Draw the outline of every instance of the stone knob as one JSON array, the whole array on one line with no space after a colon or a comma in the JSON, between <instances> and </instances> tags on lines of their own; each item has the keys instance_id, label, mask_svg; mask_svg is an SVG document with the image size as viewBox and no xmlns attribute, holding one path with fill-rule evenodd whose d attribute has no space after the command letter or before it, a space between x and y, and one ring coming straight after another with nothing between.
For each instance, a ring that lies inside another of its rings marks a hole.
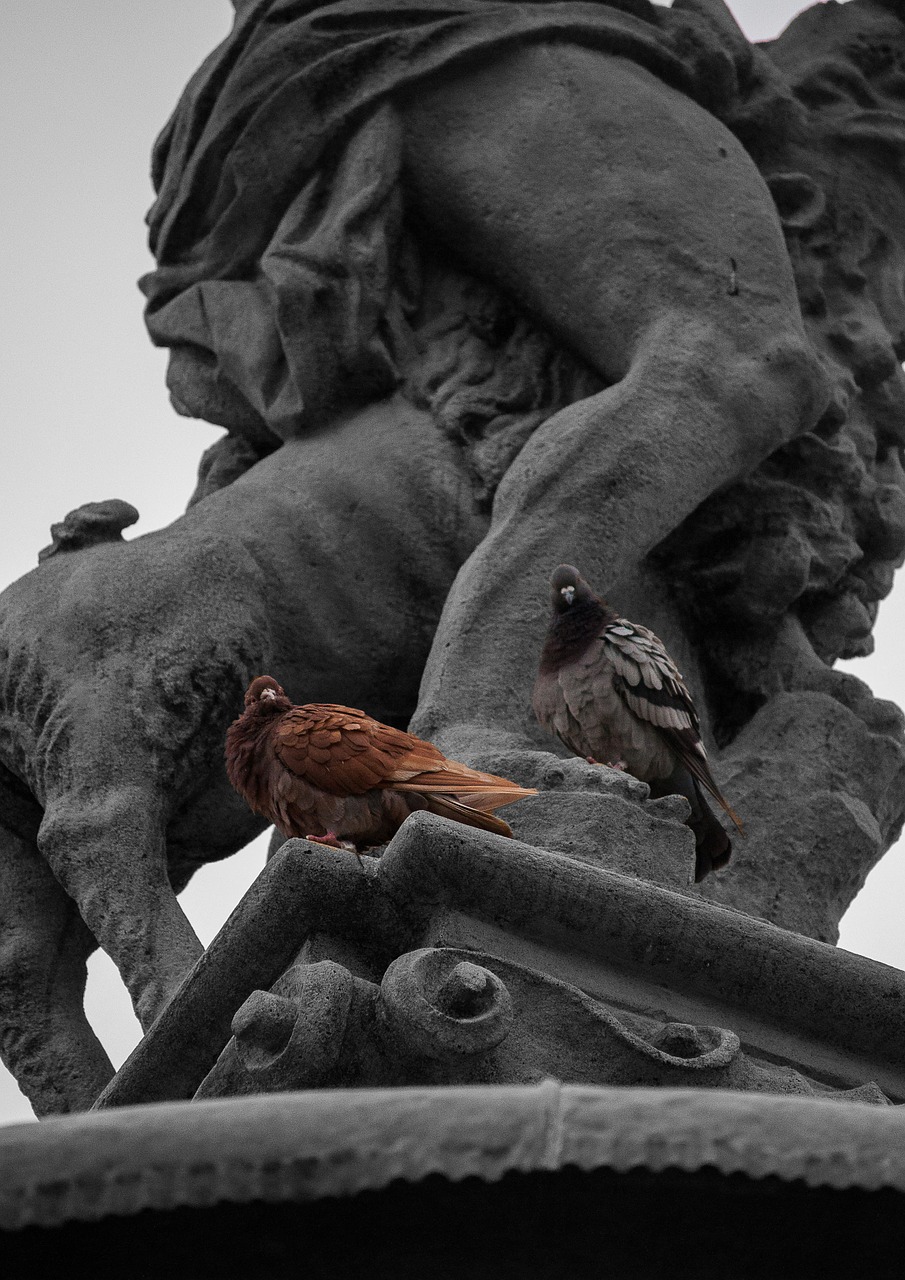
<instances>
[{"instance_id":1,"label":"stone knob","mask_svg":"<svg viewBox=\"0 0 905 1280\"><path fill-rule=\"evenodd\" d=\"M461 951L439 948L414 951L400 957L389 966L381 984L378 1015L384 1038L402 1051L435 1059L477 1055L491 1051L507 1037L513 1022L512 1001L506 986L493 972L465 958Z\"/></svg>"}]
</instances>

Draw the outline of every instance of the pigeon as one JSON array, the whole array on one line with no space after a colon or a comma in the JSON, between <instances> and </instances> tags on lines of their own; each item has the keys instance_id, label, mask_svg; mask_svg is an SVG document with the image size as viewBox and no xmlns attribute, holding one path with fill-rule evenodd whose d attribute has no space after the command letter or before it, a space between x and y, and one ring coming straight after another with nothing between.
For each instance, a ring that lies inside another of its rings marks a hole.
<instances>
[{"instance_id":1,"label":"pigeon","mask_svg":"<svg viewBox=\"0 0 905 1280\"><path fill-rule=\"evenodd\" d=\"M575 567L561 563L551 577L553 615L541 655L531 703L539 723L577 755L623 769L650 785L652 796L680 793L690 801L691 813L687 821L696 838L696 881L728 864L732 842L703 795L709 791L743 834L743 827L714 780L700 735L699 719L690 694L677 667L660 639L653 632L618 615L605 600L597 597Z\"/></svg>"},{"instance_id":2,"label":"pigeon","mask_svg":"<svg viewBox=\"0 0 905 1280\"><path fill-rule=\"evenodd\" d=\"M492 811L537 792L446 758L436 746L413 735L377 721L360 710L337 704L293 705L281 686L271 676L260 675L251 682L244 697L245 711L227 730L225 754L229 781L254 812L269 820L285 837L298 837L359 853L389 841L412 811L424 810L482 830L511 838L511 828Z\"/></svg>"}]
</instances>

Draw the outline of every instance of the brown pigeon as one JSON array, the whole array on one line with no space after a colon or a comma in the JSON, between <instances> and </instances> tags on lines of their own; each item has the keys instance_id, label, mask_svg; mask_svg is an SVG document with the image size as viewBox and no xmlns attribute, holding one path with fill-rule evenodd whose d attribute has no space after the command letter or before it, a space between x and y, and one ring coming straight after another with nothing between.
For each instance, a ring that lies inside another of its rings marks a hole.
<instances>
[{"instance_id":1,"label":"brown pigeon","mask_svg":"<svg viewBox=\"0 0 905 1280\"><path fill-rule=\"evenodd\" d=\"M699 718L681 675L659 638L646 628L621 618L605 601L596 596L574 566L562 564L551 577L553 618L542 651L532 704L539 723L577 755L623 768L651 786L651 795L684 794L692 806L688 824L696 838L696 881L727 864L731 854L730 839L707 803L702 788L710 793L742 832L742 825L715 783L700 736Z\"/></svg>"},{"instance_id":2,"label":"brown pigeon","mask_svg":"<svg viewBox=\"0 0 905 1280\"><path fill-rule=\"evenodd\" d=\"M253 679L245 695L245 711L229 728L226 739L226 764L230 782L251 808L288 837L304 837L315 842L361 851L388 841L413 811L425 810L485 831L511 837L510 827L493 813L495 809L535 793L501 777L477 771L444 756L437 747L413 735L381 723L357 709L335 704L293 705L279 684L269 676Z\"/></svg>"}]
</instances>

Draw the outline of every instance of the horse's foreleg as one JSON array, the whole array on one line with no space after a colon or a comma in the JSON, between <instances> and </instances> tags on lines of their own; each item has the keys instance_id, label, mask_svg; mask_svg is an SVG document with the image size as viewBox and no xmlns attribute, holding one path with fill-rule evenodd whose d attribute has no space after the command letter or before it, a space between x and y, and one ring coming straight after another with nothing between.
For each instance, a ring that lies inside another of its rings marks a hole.
<instances>
[{"instance_id":1,"label":"horse's foreleg","mask_svg":"<svg viewBox=\"0 0 905 1280\"><path fill-rule=\"evenodd\" d=\"M0 1054L38 1115L86 1110L113 1075L113 1067L85 1017L83 1003L87 972L86 960L96 944L74 904L57 881L33 844L0 827Z\"/></svg>"},{"instance_id":2,"label":"horse's foreleg","mask_svg":"<svg viewBox=\"0 0 905 1280\"><path fill-rule=\"evenodd\" d=\"M49 804L38 837L39 846L61 884L77 904L81 916L120 971L143 1027L147 1029L204 950L170 886L167 864L165 830L161 797L148 787L120 784L89 791L72 791Z\"/></svg>"}]
</instances>

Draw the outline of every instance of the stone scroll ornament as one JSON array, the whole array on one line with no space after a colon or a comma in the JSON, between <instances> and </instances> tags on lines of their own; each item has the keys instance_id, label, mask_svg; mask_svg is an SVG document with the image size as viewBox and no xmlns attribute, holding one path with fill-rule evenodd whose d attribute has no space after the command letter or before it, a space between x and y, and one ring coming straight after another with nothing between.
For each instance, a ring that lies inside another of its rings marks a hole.
<instances>
[{"instance_id":1,"label":"stone scroll ornament","mask_svg":"<svg viewBox=\"0 0 905 1280\"><path fill-rule=\"evenodd\" d=\"M700 1087L830 1098L883 1105L888 1101L873 1081L848 1090L820 1089L794 1068L760 1063L741 1051L738 1036L724 1028L675 1022L663 1023L641 1015L617 1014L574 987L511 962L471 952L436 947L401 955L387 968L379 988L329 960L300 965L287 971L271 992L255 991L232 1019L233 1036L194 1096L204 1098L317 1087L471 1083L537 1083L555 1076L576 1083Z\"/></svg>"},{"instance_id":2,"label":"stone scroll ornament","mask_svg":"<svg viewBox=\"0 0 905 1280\"><path fill-rule=\"evenodd\" d=\"M158 266L143 282L151 339L170 348L169 387L177 410L227 428L204 458L188 513L165 530L124 542L127 504L98 503L66 517L40 567L4 592L0 630L0 988L3 1056L40 1113L87 1108L113 1073L82 1012L86 958L98 943L114 958L145 1028L151 1027L203 950L174 897L201 863L230 855L263 828L228 787L222 740L252 676L272 672L295 702L342 702L434 741L448 755L531 786L556 778L525 820L535 845L582 854L586 842L625 853L598 767L558 758L528 711L553 565L575 563L618 609L663 636L695 694L716 777L748 829L725 874L688 884L683 803L638 797L633 823L679 851L662 878L782 926L833 941L841 914L902 823L905 752L900 715L830 663L868 647L871 621L905 547L905 494L900 463L905 306L902 265L905 14L900 4L863 0L808 9L773 45L751 48L720 0L531 3L245 0L230 35L195 74L155 150L151 242Z\"/></svg>"}]
</instances>

